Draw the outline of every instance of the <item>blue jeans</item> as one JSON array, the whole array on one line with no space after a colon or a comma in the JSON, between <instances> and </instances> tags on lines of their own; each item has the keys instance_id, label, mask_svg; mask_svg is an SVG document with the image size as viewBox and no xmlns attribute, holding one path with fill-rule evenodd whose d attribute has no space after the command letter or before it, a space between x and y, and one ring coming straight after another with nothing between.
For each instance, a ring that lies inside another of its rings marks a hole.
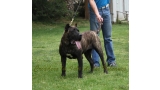
<instances>
[{"instance_id":1,"label":"blue jeans","mask_svg":"<svg viewBox=\"0 0 160 90\"><path fill-rule=\"evenodd\" d=\"M105 51L107 56L107 60L105 60L109 63L108 64L114 63L112 62L115 62L115 56L113 50L112 40L111 37L112 31L112 27L111 20L110 11L109 7L102 9L98 9L99 12L103 19L103 23L101 27L102 29L103 36L104 42ZM97 19L95 14L94 13L92 9L90 9L90 30L95 30L99 29L99 23ZM98 64L96 65L100 66L99 59L100 59L98 53L94 50L92 50L92 58L94 62L94 64Z\"/></svg>"}]
</instances>

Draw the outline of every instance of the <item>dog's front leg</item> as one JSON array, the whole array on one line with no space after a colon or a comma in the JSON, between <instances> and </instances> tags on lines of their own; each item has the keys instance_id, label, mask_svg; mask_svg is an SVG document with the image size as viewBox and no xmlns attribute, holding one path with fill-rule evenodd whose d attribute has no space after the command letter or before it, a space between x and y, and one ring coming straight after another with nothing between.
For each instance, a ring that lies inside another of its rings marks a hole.
<instances>
[{"instance_id":1,"label":"dog's front leg","mask_svg":"<svg viewBox=\"0 0 160 90\"><path fill-rule=\"evenodd\" d=\"M65 56L61 56L62 69L62 73L61 76L66 76L66 57Z\"/></svg>"},{"instance_id":2,"label":"dog's front leg","mask_svg":"<svg viewBox=\"0 0 160 90\"><path fill-rule=\"evenodd\" d=\"M78 78L82 78L83 65L83 59L81 54L80 57L79 55L77 59L78 61Z\"/></svg>"}]
</instances>

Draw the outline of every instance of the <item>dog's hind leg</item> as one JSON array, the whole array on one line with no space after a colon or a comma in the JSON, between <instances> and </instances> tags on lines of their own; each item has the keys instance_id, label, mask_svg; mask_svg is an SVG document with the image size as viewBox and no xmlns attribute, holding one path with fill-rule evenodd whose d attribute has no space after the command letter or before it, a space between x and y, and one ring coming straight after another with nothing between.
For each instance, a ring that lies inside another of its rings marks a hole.
<instances>
[{"instance_id":1,"label":"dog's hind leg","mask_svg":"<svg viewBox=\"0 0 160 90\"><path fill-rule=\"evenodd\" d=\"M93 71L93 66L94 68L93 63L93 61L91 57L91 53L92 49L89 50L84 53L84 54L87 60L89 61L91 70L90 72L92 73Z\"/></svg>"},{"instance_id":2,"label":"dog's hind leg","mask_svg":"<svg viewBox=\"0 0 160 90\"><path fill-rule=\"evenodd\" d=\"M65 56L61 56L62 69L62 73L61 76L66 76L66 57Z\"/></svg>"},{"instance_id":3,"label":"dog's hind leg","mask_svg":"<svg viewBox=\"0 0 160 90\"><path fill-rule=\"evenodd\" d=\"M93 45L94 48L99 55L101 59L102 64L104 69L104 73L108 74L106 73L108 73L105 61L104 60L103 52L101 47L100 46L102 45L94 45L96 46ZM95 47L98 46L100 47Z\"/></svg>"}]
</instances>

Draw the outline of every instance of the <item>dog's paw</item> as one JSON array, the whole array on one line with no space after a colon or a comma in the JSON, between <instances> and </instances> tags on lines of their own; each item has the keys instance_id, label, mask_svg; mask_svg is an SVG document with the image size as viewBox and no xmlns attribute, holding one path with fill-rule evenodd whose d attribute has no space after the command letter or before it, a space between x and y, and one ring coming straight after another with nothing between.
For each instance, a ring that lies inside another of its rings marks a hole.
<instances>
[{"instance_id":1,"label":"dog's paw","mask_svg":"<svg viewBox=\"0 0 160 90\"><path fill-rule=\"evenodd\" d=\"M93 73L93 71L89 71L88 73Z\"/></svg>"},{"instance_id":2,"label":"dog's paw","mask_svg":"<svg viewBox=\"0 0 160 90\"><path fill-rule=\"evenodd\" d=\"M78 75L78 78L82 78L82 75Z\"/></svg>"},{"instance_id":3,"label":"dog's paw","mask_svg":"<svg viewBox=\"0 0 160 90\"><path fill-rule=\"evenodd\" d=\"M61 74L61 76L65 77L67 75L65 74Z\"/></svg>"},{"instance_id":4,"label":"dog's paw","mask_svg":"<svg viewBox=\"0 0 160 90\"><path fill-rule=\"evenodd\" d=\"M80 78L84 78L81 76L77 77Z\"/></svg>"},{"instance_id":5,"label":"dog's paw","mask_svg":"<svg viewBox=\"0 0 160 90\"><path fill-rule=\"evenodd\" d=\"M104 71L105 74L108 74L108 71Z\"/></svg>"}]
</instances>

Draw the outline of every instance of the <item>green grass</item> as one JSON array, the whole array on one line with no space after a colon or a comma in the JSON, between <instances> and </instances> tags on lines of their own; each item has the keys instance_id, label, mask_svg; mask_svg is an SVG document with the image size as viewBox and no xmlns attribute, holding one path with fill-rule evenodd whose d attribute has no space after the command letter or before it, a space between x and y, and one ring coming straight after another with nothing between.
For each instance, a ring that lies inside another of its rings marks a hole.
<instances>
[{"instance_id":1,"label":"green grass","mask_svg":"<svg viewBox=\"0 0 160 90\"><path fill-rule=\"evenodd\" d=\"M127 24L114 24L112 28L112 37L114 49L114 52L116 57L117 67L108 67L108 70L109 74L104 74L103 71L102 64L100 68L95 68L93 74L87 72L91 69L88 62L84 56L83 63L83 77L84 78L80 79L77 77L78 73L77 69L78 63L76 59L67 59L66 73L66 77L61 77L61 65L60 56L58 51L60 42L60 40L62 36L66 22L58 22L51 24L36 22L32 22L32 89L35 90L129 90L129 25ZM78 22L78 27L80 31L81 32L88 31L89 29L89 22L85 20L81 20L79 21ZM100 34L100 38L102 43L103 50L105 59L106 59L105 51L104 51L102 34Z\"/></svg>"}]
</instances>

